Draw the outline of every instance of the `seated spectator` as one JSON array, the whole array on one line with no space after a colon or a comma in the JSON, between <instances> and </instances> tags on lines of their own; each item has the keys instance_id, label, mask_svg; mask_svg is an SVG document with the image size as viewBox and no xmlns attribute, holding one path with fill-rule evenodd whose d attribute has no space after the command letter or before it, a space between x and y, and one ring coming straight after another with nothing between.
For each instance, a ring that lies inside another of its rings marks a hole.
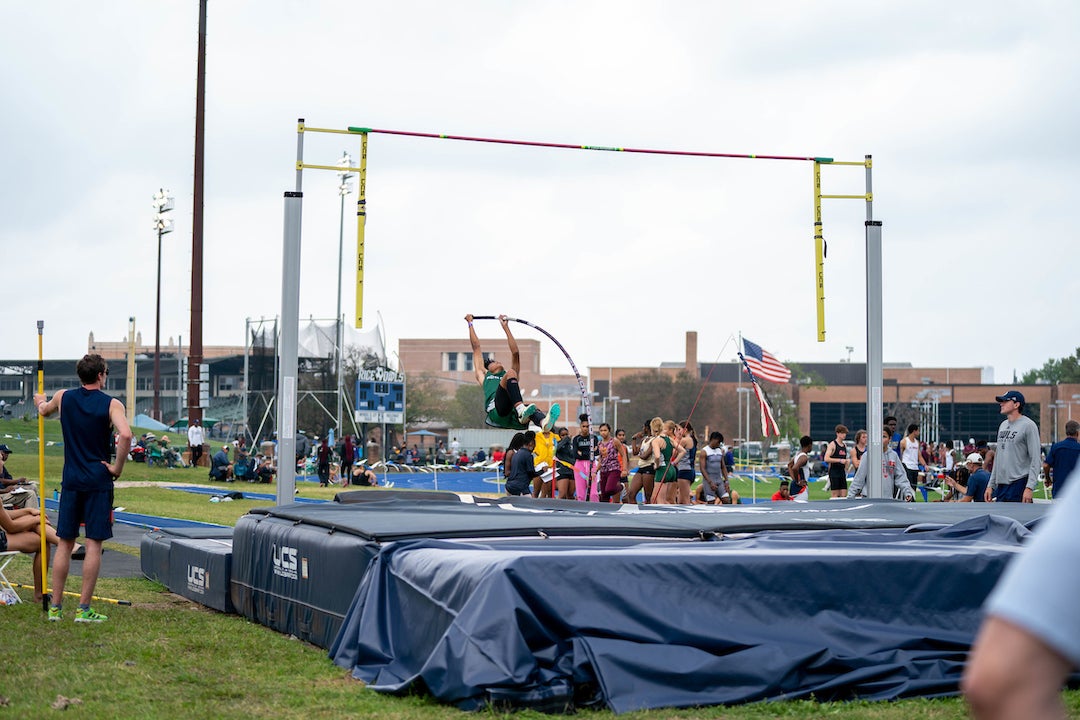
<instances>
[{"instance_id":1,"label":"seated spectator","mask_svg":"<svg viewBox=\"0 0 1080 720\"><path fill-rule=\"evenodd\" d=\"M255 471L255 475L258 482L266 484L271 482L275 474L275 470L272 457L268 456L263 456L259 462Z\"/></svg>"},{"instance_id":2,"label":"seated spectator","mask_svg":"<svg viewBox=\"0 0 1080 720\"><path fill-rule=\"evenodd\" d=\"M169 439L167 435L162 435L158 442L162 455L167 467L184 466L181 453L171 446Z\"/></svg>"},{"instance_id":3,"label":"seated spectator","mask_svg":"<svg viewBox=\"0 0 1080 720\"><path fill-rule=\"evenodd\" d=\"M474 454L473 458L473 462L482 462L486 461L487 457L486 453L482 449L478 449L476 453Z\"/></svg>"},{"instance_id":4,"label":"seated spectator","mask_svg":"<svg viewBox=\"0 0 1080 720\"><path fill-rule=\"evenodd\" d=\"M354 464L351 475L350 482L352 485L367 486L378 486L378 481L376 473L362 464Z\"/></svg>"},{"instance_id":5,"label":"seated spectator","mask_svg":"<svg viewBox=\"0 0 1080 720\"><path fill-rule=\"evenodd\" d=\"M237 457L233 467L233 473L234 479L255 482L255 461L247 453L244 448L240 447L237 452Z\"/></svg>"},{"instance_id":6,"label":"seated spectator","mask_svg":"<svg viewBox=\"0 0 1080 720\"><path fill-rule=\"evenodd\" d=\"M773 501L793 501L790 491L790 482L787 480L782 480L779 487L778 491L774 493L771 499Z\"/></svg>"},{"instance_id":7,"label":"seated spectator","mask_svg":"<svg viewBox=\"0 0 1080 720\"><path fill-rule=\"evenodd\" d=\"M989 482L991 474L984 467L983 456L978 452L973 452L966 458L965 467L969 473L966 486L965 494L960 498L959 502L985 502L985 490Z\"/></svg>"},{"instance_id":8,"label":"seated spectator","mask_svg":"<svg viewBox=\"0 0 1080 720\"><path fill-rule=\"evenodd\" d=\"M41 602L43 595L41 586L40 531L40 511L36 508L25 508L8 511L0 506L0 552L9 551L17 551L28 554L33 554L34 599L36 603ZM58 545L58 538L52 525L46 524L46 542L54 547ZM73 558L85 552L81 545L76 544Z\"/></svg>"},{"instance_id":9,"label":"seated spectator","mask_svg":"<svg viewBox=\"0 0 1080 720\"><path fill-rule=\"evenodd\" d=\"M229 445L222 446L218 453L214 454L211 460L211 467L209 471L209 479L230 482L233 480L233 466L228 457Z\"/></svg>"},{"instance_id":10,"label":"seated spectator","mask_svg":"<svg viewBox=\"0 0 1080 720\"><path fill-rule=\"evenodd\" d=\"M953 476L946 476L945 483L949 490L939 501L942 502L957 502L966 495L970 474L966 466L962 466L955 469Z\"/></svg>"},{"instance_id":11,"label":"seated spectator","mask_svg":"<svg viewBox=\"0 0 1080 720\"><path fill-rule=\"evenodd\" d=\"M37 494L34 490L33 485L26 477L13 478L6 466L6 462L12 451L7 444L0 444L0 505L10 508L38 507L40 502Z\"/></svg>"}]
</instances>

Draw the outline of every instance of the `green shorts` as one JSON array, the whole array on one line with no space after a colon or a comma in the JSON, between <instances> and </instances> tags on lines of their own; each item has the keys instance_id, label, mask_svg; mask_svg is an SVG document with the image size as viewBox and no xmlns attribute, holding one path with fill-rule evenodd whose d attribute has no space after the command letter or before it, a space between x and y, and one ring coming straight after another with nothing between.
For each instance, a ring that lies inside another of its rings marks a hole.
<instances>
[{"instance_id":1,"label":"green shorts","mask_svg":"<svg viewBox=\"0 0 1080 720\"><path fill-rule=\"evenodd\" d=\"M656 473L655 482L664 483L672 483L677 482L677 472L675 467L670 465L666 465L657 469Z\"/></svg>"}]
</instances>

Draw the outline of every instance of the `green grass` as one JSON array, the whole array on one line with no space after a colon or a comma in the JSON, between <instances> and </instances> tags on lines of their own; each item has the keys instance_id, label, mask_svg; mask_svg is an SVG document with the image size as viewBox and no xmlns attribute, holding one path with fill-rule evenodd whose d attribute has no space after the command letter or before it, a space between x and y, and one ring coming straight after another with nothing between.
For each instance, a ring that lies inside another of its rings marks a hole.
<instances>
[{"instance_id":1,"label":"green grass","mask_svg":"<svg viewBox=\"0 0 1080 720\"><path fill-rule=\"evenodd\" d=\"M47 623L40 607L29 602L0 609L0 657L4 657L6 682L0 683L0 718L45 717L59 695L82 703L67 710L75 718L223 718L260 716L289 719L359 717L417 720L471 717L423 696L391 697L371 692L329 661L325 651L232 615L224 615L173 595L159 584L142 579L101 579L96 587L98 596L130 600L131 608L98 602L95 608L110 616L102 625L77 625L72 622L73 602L66 603L67 618L61 623ZM638 712L620 716L632 720L686 719L837 718L844 720L907 720L913 718L940 720L968 717L962 699L916 700L881 703L762 703L738 707ZM117 489L117 504L136 512L231 524L249 508L266 502L246 501L212 504L205 496L152 487ZM36 432L36 423L0 421L0 440L16 449L8 464L13 474L37 478L37 445L13 444L4 434ZM128 463L122 480L210 484L202 470L169 470ZM58 487L62 453L56 446L46 448L46 493ZM8 569L13 582L31 584L29 557L17 558ZM1080 717L1080 691L1068 691L1065 698L1071 715ZM304 496L331 498L336 490L303 487ZM607 720L615 715L605 711L582 711L579 717ZM505 716L524 720L539 720L548 716L529 711ZM57 439L60 430L54 420L46 423L46 439ZM757 484L759 497L776 490L772 483ZM734 487L749 497L750 482L735 481ZM827 498L827 491L812 490L813 498ZM78 577L71 577L67 589L78 589ZM482 717L505 717L491 710ZM256 487L273 493L273 486ZM30 591L20 591L28 601Z\"/></svg>"}]
</instances>

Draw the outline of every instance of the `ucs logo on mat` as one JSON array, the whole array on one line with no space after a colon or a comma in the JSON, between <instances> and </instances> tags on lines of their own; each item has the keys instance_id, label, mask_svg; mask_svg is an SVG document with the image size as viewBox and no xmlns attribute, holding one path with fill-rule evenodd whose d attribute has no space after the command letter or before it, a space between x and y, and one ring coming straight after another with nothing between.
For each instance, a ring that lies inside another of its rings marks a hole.
<instances>
[{"instance_id":1,"label":"ucs logo on mat","mask_svg":"<svg viewBox=\"0 0 1080 720\"><path fill-rule=\"evenodd\" d=\"M282 545L278 546L275 542L272 546L273 573L278 576L294 580L298 578L298 551L296 548ZM307 557L301 560L303 571L302 576L306 579L308 575L307 570Z\"/></svg>"},{"instance_id":2,"label":"ucs logo on mat","mask_svg":"<svg viewBox=\"0 0 1080 720\"><path fill-rule=\"evenodd\" d=\"M187 567L187 587L190 592L201 594L205 594L207 588L209 584L209 574L204 568L189 564Z\"/></svg>"}]
</instances>

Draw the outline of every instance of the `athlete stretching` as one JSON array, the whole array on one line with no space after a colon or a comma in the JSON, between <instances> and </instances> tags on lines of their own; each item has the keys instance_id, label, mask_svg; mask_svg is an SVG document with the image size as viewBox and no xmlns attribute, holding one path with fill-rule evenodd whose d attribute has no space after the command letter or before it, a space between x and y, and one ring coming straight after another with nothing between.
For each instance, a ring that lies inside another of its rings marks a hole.
<instances>
[{"instance_id":1,"label":"athlete stretching","mask_svg":"<svg viewBox=\"0 0 1080 720\"><path fill-rule=\"evenodd\" d=\"M498 319L506 335L511 357L511 368L507 369L494 358L484 359L479 340L473 327L473 314L467 314L464 319L468 322L470 341L473 352L473 363L476 379L483 389L485 397L486 423L495 427L517 430L526 430L530 422L546 431L550 431L560 414L559 404L553 404L546 416L533 404L524 404L519 385L520 359L518 347L509 327L506 315L500 315Z\"/></svg>"}]
</instances>

